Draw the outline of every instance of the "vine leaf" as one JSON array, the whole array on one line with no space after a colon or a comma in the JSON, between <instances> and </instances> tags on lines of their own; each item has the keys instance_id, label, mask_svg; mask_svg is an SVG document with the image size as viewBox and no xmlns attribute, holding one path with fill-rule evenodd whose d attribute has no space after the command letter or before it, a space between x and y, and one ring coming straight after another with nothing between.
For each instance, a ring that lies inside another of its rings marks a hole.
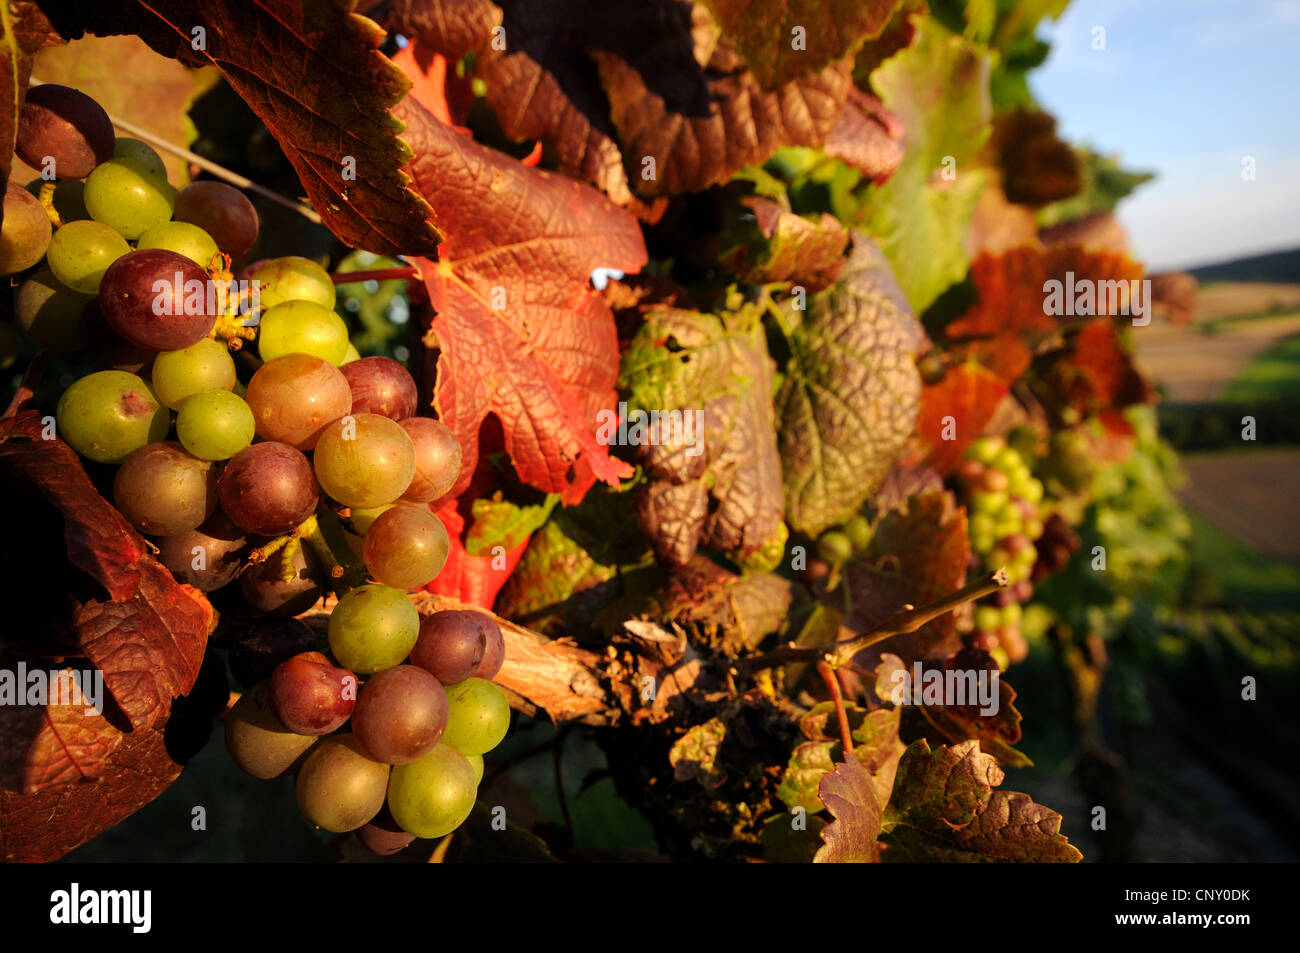
<instances>
[{"instance_id":1,"label":"vine leaf","mask_svg":"<svg viewBox=\"0 0 1300 953\"><path fill-rule=\"evenodd\" d=\"M811 813L824 809L818 786L843 755L833 703L823 701L800 719L800 728L810 740L795 747L776 793L790 809L800 806ZM905 747L899 739L900 713L898 709L881 708L868 711L850 703L845 707L854 746L853 759L867 771L877 804L885 804L892 789L897 765Z\"/></svg>"},{"instance_id":2,"label":"vine leaf","mask_svg":"<svg viewBox=\"0 0 1300 953\"><path fill-rule=\"evenodd\" d=\"M146 730L127 733L94 783L65 784L45 789L36 794L22 794L0 788L0 859L9 862L46 862L54 860L119 822L158 796L179 777L182 768L168 753L161 724ZM0 725L0 749L7 749L11 740Z\"/></svg>"},{"instance_id":3,"label":"vine leaf","mask_svg":"<svg viewBox=\"0 0 1300 953\"><path fill-rule=\"evenodd\" d=\"M697 780L706 790L713 790L721 786L727 778L727 772L725 768L717 764L718 753L726 734L726 724L719 718L715 718L691 728L673 744L669 754L669 762L673 766L675 779L679 781Z\"/></svg>"},{"instance_id":4,"label":"vine leaf","mask_svg":"<svg viewBox=\"0 0 1300 953\"><path fill-rule=\"evenodd\" d=\"M629 427L634 413L680 412L680 427L663 417L637 451L651 481L637 495L642 524L661 560L672 566L686 565L700 545L745 559L784 539L781 468L772 403L775 367L768 353L757 308L718 316L673 309L650 313L623 358L620 383L628 395Z\"/></svg>"},{"instance_id":5,"label":"vine leaf","mask_svg":"<svg viewBox=\"0 0 1300 953\"><path fill-rule=\"evenodd\" d=\"M648 260L637 220L588 187L572 180L527 167L438 122L421 104L408 98L399 109L416 156L409 168L416 185L434 207L434 220L446 237L437 262L418 259L436 314L425 343L438 350L434 405L463 445L464 468L451 494L463 493L479 457L479 428L491 413L500 423L506 448L521 481L574 503L598 480L613 484L633 472L594 438L597 413L614 405L618 360L617 337L612 313L589 279L596 267L635 272Z\"/></svg>"},{"instance_id":6,"label":"vine leaf","mask_svg":"<svg viewBox=\"0 0 1300 953\"><path fill-rule=\"evenodd\" d=\"M899 308L879 270L879 255L869 241L855 235L852 252L837 285L811 298L806 316L796 323L800 311L785 309L791 326L786 336L792 352L777 399L780 450L783 464L787 520L791 528L815 535L855 514L889 469L913 430L920 400L920 378L912 358L923 336L912 313Z\"/></svg>"},{"instance_id":7,"label":"vine leaf","mask_svg":"<svg viewBox=\"0 0 1300 953\"><path fill-rule=\"evenodd\" d=\"M878 839L881 824L882 808L869 773L858 761L852 759L839 764L822 778L818 790L819 796L835 820L821 830L824 845L815 854L814 863L877 863L880 855Z\"/></svg>"},{"instance_id":8,"label":"vine leaf","mask_svg":"<svg viewBox=\"0 0 1300 953\"><path fill-rule=\"evenodd\" d=\"M674 623L685 631L693 645L714 644L733 658L744 649L753 649L767 636L776 631L787 617L792 597L790 581L780 576L764 572L731 573L703 555L697 555L670 576L664 589L651 598L645 615L666 625Z\"/></svg>"},{"instance_id":9,"label":"vine leaf","mask_svg":"<svg viewBox=\"0 0 1300 953\"><path fill-rule=\"evenodd\" d=\"M948 368L942 380L922 390L915 445L908 458L945 476L953 472L970 445L983 431L1008 393L1009 384L992 371L973 361L965 361Z\"/></svg>"},{"instance_id":10,"label":"vine leaf","mask_svg":"<svg viewBox=\"0 0 1300 953\"><path fill-rule=\"evenodd\" d=\"M990 58L963 38L949 33L932 17L914 17L915 38L911 46L884 61L869 77L885 106L899 118L905 130L905 153L897 172L885 183L869 191L864 200L861 224L880 244L910 302L918 313L926 309L949 285L962 279L967 269L964 235L986 176L977 166L980 148L989 134L992 112L989 90Z\"/></svg>"},{"instance_id":11,"label":"vine leaf","mask_svg":"<svg viewBox=\"0 0 1300 953\"><path fill-rule=\"evenodd\" d=\"M28 0L17 0L6 4L0 19L0 80L6 90L6 101L0 111L0 187L6 187L11 173L19 116L32 71L33 58L38 51L64 42L37 4Z\"/></svg>"},{"instance_id":12,"label":"vine leaf","mask_svg":"<svg viewBox=\"0 0 1300 953\"><path fill-rule=\"evenodd\" d=\"M926 741L920 739L908 748L900 762L892 796L882 816L883 861L948 861L965 862L998 861L1075 862L1083 857L1059 831L1062 816L1032 801L1027 795L994 789L1005 777L994 758L980 751L977 741L968 741L932 751Z\"/></svg>"},{"instance_id":13,"label":"vine leaf","mask_svg":"<svg viewBox=\"0 0 1300 953\"><path fill-rule=\"evenodd\" d=\"M137 34L157 52L191 65L214 65L276 138L326 225L347 245L383 254L430 254L439 238L430 221L430 210L402 170L412 152L399 136L403 127L392 111L410 87L410 81L378 50L386 32L371 20L350 12L356 0L303 4L294 0L152 0L147 4L89 4L74 0L48 0L41 7L61 34L70 39L89 33L104 36Z\"/></svg>"},{"instance_id":14,"label":"vine leaf","mask_svg":"<svg viewBox=\"0 0 1300 953\"><path fill-rule=\"evenodd\" d=\"M218 71L211 65L195 71L174 60L159 56L135 35L110 37L86 37L72 44L42 51L36 58L34 73L40 80L75 87L90 96L112 115L148 130L166 141L188 147L196 137L197 131L188 114L195 100L219 79ZM189 182L188 162L166 151L159 151L170 182L179 186Z\"/></svg>"},{"instance_id":15,"label":"vine leaf","mask_svg":"<svg viewBox=\"0 0 1300 953\"><path fill-rule=\"evenodd\" d=\"M847 229L831 215L823 213L819 219L797 215L777 201L757 196L746 196L739 201L742 216L740 242L722 254L719 260L745 281L756 283L795 281L813 289L819 289L833 282L840 272L849 238ZM744 217L752 219L752 223L746 222ZM751 231L743 227L749 223Z\"/></svg>"},{"instance_id":16,"label":"vine leaf","mask_svg":"<svg viewBox=\"0 0 1300 953\"><path fill-rule=\"evenodd\" d=\"M842 586L847 588L852 607L847 624L857 632L870 632L891 617L904 604L922 606L947 596L965 583L970 549L965 509L956 507L950 492L929 492L911 498L904 507L888 511L877 524L869 550L844 565ZM893 638L883 644L907 664L933 654L945 658L954 655L959 647L954 613L949 612L932 620L913 633Z\"/></svg>"},{"instance_id":17,"label":"vine leaf","mask_svg":"<svg viewBox=\"0 0 1300 953\"><path fill-rule=\"evenodd\" d=\"M1108 282L1127 282L1141 278L1142 269L1122 252L1090 250L1078 245L1050 245L1045 248L1019 247L998 255L980 254L971 265L971 278L980 300L943 330L946 338L960 343L955 350L986 365L1010 384L1023 374L1037 351L1067 327L1087 318L1057 317L1046 313L1046 286L1049 281L1060 281L1064 297L1071 278L1076 288L1088 286L1104 290L1117 286ZM1108 292L1104 306L1109 306Z\"/></svg>"},{"instance_id":18,"label":"vine leaf","mask_svg":"<svg viewBox=\"0 0 1300 953\"><path fill-rule=\"evenodd\" d=\"M901 0L822 0L794 3L789 0L702 0L718 25L743 57L763 89L772 90L854 52L863 41L878 37ZM801 37L807 45L804 49L797 44Z\"/></svg>"},{"instance_id":19,"label":"vine leaf","mask_svg":"<svg viewBox=\"0 0 1300 953\"><path fill-rule=\"evenodd\" d=\"M821 146L831 132L852 86L847 57L826 56L825 40L851 45L855 39L838 30L812 38L813 51L794 54L803 63L822 58L821 66L766 90L704 6L679 0L656 0L620 5L587 0L513 0L496 4L483 0L452 4L442 0L402 0L392 6L389 25L453 61L473 49L475 76L485 82L488 103L511 138L539 138L551 147L563 172L596 184L614 200L653 220L660 207L637 200L697 190L728 180L738 169L763 162L783 145Z\"/></svg>"},{"instance_id":20,"label":"vine leaf","mask_svg":"<svg viewBox=\"0 0 1300 953\"><path fill-rule=\"evenodd\" d=\"M0 477L5 484L37 496L61 515L68 562L103 588L75 601L70 619L79 651L102 671L107 690L135 730L146 730L166 714L172 698L187 694L195 683L209 632L215 620L211 606L198 590L176 583L164 567L148 555L144 541L92 485L74 451L59 439L42 439L43 421L38 411L24 411L0 430ZM48 622L34 627L38 632L52 627Z\"/></svg>"}]
</instances>

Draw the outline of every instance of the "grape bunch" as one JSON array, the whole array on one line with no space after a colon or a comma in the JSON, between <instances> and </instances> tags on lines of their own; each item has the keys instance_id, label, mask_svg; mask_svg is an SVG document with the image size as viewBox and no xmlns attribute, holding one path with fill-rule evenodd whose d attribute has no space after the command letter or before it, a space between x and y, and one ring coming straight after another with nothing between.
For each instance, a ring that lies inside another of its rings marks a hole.
<instances>
[{"instance_id":1,"label":"grape bunch","mask_svg":"<svg viewBox=\"0 0 1300 953\"><path fill-rule=\"evenodd\" d=\"M316 649L316 635L297 619L260 619L236 635L230 661L236 678L249 689L230 710L226 726L227 747L237 766L257 778L273 778L294 772L299 810L310 823L331 832L357 831L362 843L376 854L392 854L418 838L438 838L460 826L471 812L484 771L483 756L503 740L510 722L509 703L494 679L504 660L504 641L498 625L487 615L467 610L442 610L421 619L405 594L389 587L370 585L355 588L341 599L328 621L328 656Z\"/></svg>"},{"instance_id":2,"label":"grape bunch","mask_svg":"<svg viewBox=\"0 0 1300 953\"><path fill-rule=\"evenodd\" d=\"M448 561L450 538L431 505L449 493L462 471L462 448L448 426L419 415L417 385L405 366L384 356L361 357L335 304L335 284L319 263L291 255L243 265L238 281L230 268L257 245L260 223L254 206L240 191L205 180L175 190L158 153L138 140L114 138L111 119L94 100L67 86L43 85L30 89L19 122L16 154L43 174L27 188L9 185L0 240L0 273L20 277L13 312L23 333L41 349L103 368L73 379L57 400L56 434L80 455L128 522L150 539L159 560L181 581L209 594L238 582L239 604L225 616L260 626L250 664L276 661L253 682L231 716L231 751L239 765L255 775L279 774L300 759L299 801L308 820L332 831L351 830L377 817L386 790L392 821L409 835L427 837L463 821L482 773L481 755L501 741L510 717L504 693L492 682L505 656L500 630L487 617L443 612L421 622L407 591L428 586ZM331 591L339 597L328 619L328 646L306 643L299 616Z\"/></svg>"},{"instance_id":3,"label":"grape bunch","mask_svg":"<svg viewBox=\"0 0 1300 953\"><path fill-rule=\"evenodd\" d=\"M985 437L974 442L958 468L958 477L970 509L969 532L976 566L986 572L1005 567L1009 585L991 596L989 601L975 607L970 643L989 652L1003 669L1027 656L1029 646L1021 631L1022 605L1033 597L1032 575L1037 556L1035 542L1044 532L1039 510L1044 491L1042 483L1034 477L1020 453L1001 438Z\"/></svg>"}]
</instances>

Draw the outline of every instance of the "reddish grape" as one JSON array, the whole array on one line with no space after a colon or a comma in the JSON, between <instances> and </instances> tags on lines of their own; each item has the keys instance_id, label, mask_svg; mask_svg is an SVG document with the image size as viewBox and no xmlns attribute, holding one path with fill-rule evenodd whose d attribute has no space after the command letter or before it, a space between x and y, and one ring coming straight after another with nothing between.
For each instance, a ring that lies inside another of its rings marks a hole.
<instances>
[{"instance_id":1,"label":"reddish grape","mask_svg":"<svg viewBox=\"0 0 1300 953\"><path fill-rule=\"evenodd\" d=\"M449 536L440 519L426 508L399 504L384 512L376 518L364 537L363 556L366 567L379 582L401 589L421 588L433 580L446 564L450 547Z\"/></svg>"},{"instance_id":2,"label":"reddish grape","mask_svg":"<svg viewBox=\"0 0 1300 953\"><path fill-rule=\"evenodd\" d=\"M324 592L325 578L319 562L308 545L299 545L293 554L291 576L287 582L283 577L284 551L278 552L262 563L244 571L239 578L241 591L248 604L260 612L282 616L294 616L314 606Z\"/></svg>"},{"instance_id":3,"label":"reddish grape","mask_svg":"<svg viewBox=\"0 0 1300 953\"><path fill-rule=\"evenodd\" d=\"M436 745L446 727L448 715L448 700L440 682L423 668L405 663L372 675L362 689L352 716L352 729L363 750L376 760L390 764L403 764L419 759Z\"/></svg>"},{"instance_id":4,"label":"reddish grape","mask_svg":"<svg viewBox=\"0 0 1300 953\"><path fill-rule=\"evenodd\" d=\"M486 654L489 638L489 627L496 628L495 623L483 614L467 610L441 610L422 619L418 639L410 654L411 663L429 672L445 685L454 684L476 675Z\"/></svg>"},{"instance_id":5,"label":"reddish grape","mask_svg":"<svg viewBox=\"0 0 1300 953\"><path fill-rule=\"evenodd\" d=\"M494 679L503 666L506 652L504 638L500 628L494 620L484 617L485 622L486 647L483 659L473 677L489 680Z\"/></svg>"},{"instance_id":6,"label":"reddish grape","mask_svg":"<svg viewBox=\"0 0 1300 953\"><path fill-rule=\"evenodd\" d=\"M410 437L415 447L416 472L402 498L414 502L430 502L446 494L456 482L462 466L462 449L460 443L448 427L440 421L425 417L410 417L398 422Z\"/></svg>"},{"instance_id":7,"label":"reddish grape","mask_svg":"<svg viewBox=\"0 0 1300 953\"><path fill-rule=\"evenodd\" d=\"M175 441L147 445L134 452L123 462L114 479L114 502L118 509L137 529L153 535L170 536L194 530L212 514L217 502L215 469L212 464L189 455Z\"/></svg>"},{"instance_id":8,"label":"reddish grape","mask_svg":"<svg viewBox=\"0 0 1300 953\"><path fill-rule=\"evenodd\" d=\"M409 372L398 362L389 358L377 356L364 358L349 363L341 369L352 392L352 412L380 414L396 421L401 421L415 414L418 398L416 385Z\"/></svg>"},{"instance_id":9,"label":"reddish grape","mask_svg":"<svg viewBox=\"0 0 1300 953\"><path fill-rule=\"evenodd\" d=\"M194 183L179 192L176 197L173 220L190 223L203 229L216 243L221 251L235 259L249 252L258 238L259 220L255 208L243 193L227 184L205 180Z\"/></svg>"},{"instance_id":10,"label":"reddish grape","mask_svg":"<svg viewBox=\"0 0 1300 953\"><path fill-rule=\"evenodd\" d=\"M53 83L29 87L20 115L15 150L25 163L42 171L47 157L54 160L53 174L61 179L80 179L85 177L99 164L112 159L115 143L113 125L104 109L90 97L73 88Z\"/></svg>"},{"instance_id":11,"label":"reddish grape","mask_svg":"<svg viewBox=\"0 0 1300 953\"><path fill-rule=\"evenodd\" d=\"M352 393L343 373L323 358L295 353L276 358L263 365L252 377L247 387L246 400L254 415L258 435L266 440L279 441L303 450L314 449L321 432L331 423L353 410Z\"/></svg>"},{"instance_id":12,"label":"reddish grape","mask_svg":"<svg viewBox=\"0 0 1300 953\"><path fill-rule=\"evenodd\" d=\"M235 524L250 533L272 536L288 533L315 512L318 500L317 486L310 464L302 453L287 444L276 442L263 442L246 447L227 463L218 483L222 508Z\"/></svg>"},{"instance_id":13,"label":"reddish grape","mask_svg":"<svg viewBox=\"0 0 1300 953\"><path fill-rule=\"evenodd\" d=\"M415 840L415 836L403 830L392 817L391 813L386 806L377 816L357 831L362 844L373 853L383 856L395 855Z\"/></svg>"},{"instance_id":14,"label":"reddish grape","mask_svg":"<svg viewBox=\"0 0 1300 953\"><path fill-rule=\"evenodd\" d=\"M248 542L240 530L217 508L202 526L188 532L167 536L156 541L159 548L158 558L172 573L178 581L194 586L204 592L216 591L231 582L241 566Z\"/></svg>"},{"instance_id":15,"label":"reddish grape","mask_svg":"<svg viewBox=\"0 0 1300 953\"><path fill-rule=\"evenodd\" d=\"M324 654L309 651L291 657L276 667L270 678L269 697L272 710L280 721L291 731L305 735L324 735L336 730L350 717L357 702L357 677L346 669L334 666Z\"/></svg>"},{"instance_id":16,"label":"reddish grape","mask_svg":"<svg viewBox=\"0 0 1300 953\"><path fill-rule=\"evenodd\" d=\"M195 344L211 332L216 319L209 307L207 273L188 257L162 249L144 249L128 253L114 261L105 272L99 290L99 306L108 325L130 344L158 351L180 350Z\"/></svg>"}]
</instances>

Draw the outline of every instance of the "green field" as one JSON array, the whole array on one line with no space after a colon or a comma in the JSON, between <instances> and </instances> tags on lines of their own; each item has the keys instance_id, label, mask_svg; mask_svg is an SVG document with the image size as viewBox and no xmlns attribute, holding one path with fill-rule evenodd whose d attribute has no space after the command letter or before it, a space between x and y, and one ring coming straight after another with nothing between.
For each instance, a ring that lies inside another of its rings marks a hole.
<instances>
[{"instance_id":1,"label":"green field","mask_svg":"<svg viewBox=\"0 0 1300 953\"><path fill-rule=\"evenodd\" d=\"M1281 341L1256 358L1226 389L1224 399L1230 401L1271 400L1300 400L1300 335L1294 335Z\"/></svg>"}]
</instances>

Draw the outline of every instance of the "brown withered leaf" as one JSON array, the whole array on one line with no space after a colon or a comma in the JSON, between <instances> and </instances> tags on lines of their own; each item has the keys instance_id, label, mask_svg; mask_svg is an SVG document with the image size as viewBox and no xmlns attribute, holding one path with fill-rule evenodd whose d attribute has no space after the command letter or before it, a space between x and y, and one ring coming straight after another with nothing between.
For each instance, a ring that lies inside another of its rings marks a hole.
<instances>
[{"instance_id":1,"label":"brown withered leaf","mask_svg":"<svg viewBox=\"0 0 1300 953\"><path fill-rule=\"evenodd\" d=\"M653 597L645 615L665 624L675 623L690 635L693 645L711 644L733 657L742 650L754 648L785 621L791 601L790 581L772 573L750 572L739 575L730 572L702 555L697 555L670 576L664 591Z\"/></svg>"},{"instance_id":2,"label":"brown withered leaf","mask_svg":"<svg viewBox=\"0 0 1300 953\"><path fill-rule=\"evenodd\" d=\"M671 309L650 312L623 357L619 383L628 396L628 442L637 443L650 480L638 500L643 526L660 559L671 565L686 565L699 545L747 558L783 538L781 464L777 452L772 396L774 372L757 308L717 315ZM641 437L633 441L633 415L646 422ZM648 419L638 415L657 413L678 415Z\"/></svg>"},{"instance_id":3,"label":"brown withered leaf","mask_svg":"<svg viewBox=\"0 0 1300 953\"><path fill-rule=\"evenodd\" d=\"M949 595L965 583L970 550L965 510L955 506L950 492L921 494L909 500L905 508L888 511L878 523L869 549L844 565L842 585L849 587L853 611L847 622L854 631L869 632L895 614L903 604L922 606ZM948 613L927 623L914 633L895 637L881 644L907 663L929 656L945 658L956 653L960 646L954 614Z\"/></svg>"},{"instance_id":4,"label":"brown withered leaf","mask_svg":"<svg viewBox=\"0 0 1300 953\"><path fill-rule=\"evenodd\" d=\"M877 797L870 774L856 759L849 759L824 776L819 785L819 797L835 819L820 832L825 845L816 852L814 863L874 863L880 860L878 840L883 807Z\"/></svg>"},{"instance_id":5,"label":"brown withered leaf","mask_svg":"<svg viewBox=\"0 0 1300 953\"><path fill-rule=\"evenodd\" d=\"M877 184L883 183L900 167L904 154L904 128L901 119L885 107L878 98L855 87L850 90L845 104L823 146L826 153L860 169Z\"/></svg>"},{"instance_id":6,"label":"brown withered leaf","mask_svg":"<svg viewBox=\"0 0 1300 953\"><path fill-rule=\"evenodd\" d=\"M950 862L1025 861L1048 862L1078 862L1083 856L1059 832L1061 816L1020 793L993 790L1005 778L996 761L973 740L932 750L923 739L909 746L900 763L892 796L881 818L882 860L889 862L941 861Z\"/></svg>"},{"instance_id":7,"label":"brown withered leaf","mask_svg":"<svg viewBox=\"0 0 1300 953\"><path fill-rule=\"evenodd\" d=\"M794 3L786 0L702 0L716 22L741 55L763 89L772 90L854 52L865 40L878 37L901 0L822 0Z\"/></svg>"},{"instance_id":8,"label":"brown withered leaf","mask_svg":"<svg viewBox=\"0 0 1300 953\"><path fill-rule=\"evenodd\" d=\"M819 219L794 214L778 202L758 196L745 196L738 204L751 215L758 234L755 241L735 246L718 259L744 280L756 283L793 281L815 290L832 283L840 273L849 239L848 230L833 216L823 213Z\"/></svg>"}]
</instances>

